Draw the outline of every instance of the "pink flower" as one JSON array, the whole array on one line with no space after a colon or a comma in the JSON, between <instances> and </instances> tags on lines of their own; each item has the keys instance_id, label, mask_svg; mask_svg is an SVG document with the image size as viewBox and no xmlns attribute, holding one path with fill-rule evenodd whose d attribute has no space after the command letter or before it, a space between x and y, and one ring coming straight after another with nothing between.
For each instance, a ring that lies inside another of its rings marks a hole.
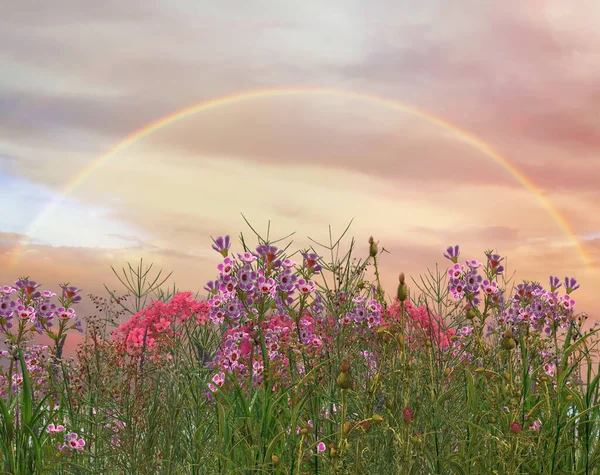
<instances>
[{"instance_id":1,"label":"pink flower","mask_svg":"<svg viewBox=\"0 0 600 475\"><path fill-rule=\"evenodd\" d=\"M403 413L403 417L404 421L408 424L412 422L413 418L413 412L411 408L407 406L407 407L404 408Z\"/></svg>"},{"instance_id":2,"label":"pink flower","mask_svg":"<svg viewBox=\"0 0 600 475\"><path fill-rule=\"evenodd\" d=\"M540 430L541 426L541 422L539 419L535 421L530 425L529 429L533 431L536 431Z\"/></svg>"},{"instance_id":3,"label":"pink flower","mask_svg":"<svg viewBox=\"0 0 600 475\"><path fill-rule=\"evenodd\" d=\"M49 424L47 427L47 432L51 434L53 434L61 432L66 428L62 425L55 426L54 424Z\"/></svg>"},{"instance_id":4,"label":"pink flower","mask_svg":"<svg viewBox=\"0 0 600 475\"><path fill-rule=\"evenodd\" d=\"M520 423L516 421L510 424L510 428L511 432L515 433L519 433L522 431L522 427Z\"/></svg>"},{"instance_id":5,"label":"pink flower","mask_svg":"<svg viewBox=\"0 0 600 475\"><path fill-rule=\"evenodd\" d=\"M65 438L65 445L69 448L73 450L77 450L81 451L85 445L85 442L83 438L78 438L78 434L74 433L69 433Z\"/></svg>"},{"instance_id":6,"label":"pink flower","mask_svg":"<svg viewBox=\"0 0 600 475\"><path fill-rule=\"evenodd\" d=\"M326 450L326 446L324 442L320 442L317 446L317 452L320 453L324 452Z\"/></svg>"}]
</instances>

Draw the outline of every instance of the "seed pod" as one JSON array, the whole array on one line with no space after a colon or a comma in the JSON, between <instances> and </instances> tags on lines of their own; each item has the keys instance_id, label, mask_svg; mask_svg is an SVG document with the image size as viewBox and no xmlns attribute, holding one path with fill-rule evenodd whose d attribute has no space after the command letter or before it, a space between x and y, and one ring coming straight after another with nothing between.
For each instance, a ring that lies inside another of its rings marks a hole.
<instances>
[{"instance_id":1,"label":"seed pod","mask_svg":"<svg viewBox=\"0 0 600 475\"><path fill-rule=\"evenodd\" d=\"M378 414L374 414L372 418L373 422L376 423L380 423L384 421L384 418Z\"/></svg>"},{"instance_id":2,"label":"seed pod","mask_svg":"<svg viewBox=\"0 0 600 475\"><path fill-rule=\"evenodd\" d=\"M300 434L303 436L307 436L308 434L308 429L305 427L304 427L300 430Z\"/></svg>"},{"instance_id":3,"label":"seed pod","mask_svg":"<svg viewBox=\"0 0 600 475\"><path fill-rule=\"evenodd\" d=\"M354 427L354 423L349 421L348 421L344 423L343 428L343 432L346 437L350 432L351 432Z\"/></svg>"},{"instance_id":4,"label":"seed pod","mask_svg":"<svg viewBox=\"0 0 600 475\"><path fill-rule=\"evenodd\" d=\"M343 360L340 367L340 371L345 373L350 371L350 365L348 361L347 360Z\"/></svg>"},{"instance_id":5,"label":"seed pod","mask_svg":"<svg viewBox=\"0 0 600 475\"><path fill-rule=\"evenodd\" d=\"M509 351L513 350L516 346L516 343L513 337L504 337L501 344L502 348Z\"/></svg>"},{"instance_id":6,"label":"seed pod","mask_svg":"<svg viewBox=\"0 0 600 475\"><path fill-rule=\"evenodd\" d=\"M468 320L472 320L476 318L476 313L472 307L469 307L466 312L465 315L465 316Z\"/></svg>"},{"instance_id":7,"label":"seed pod","mask_svg":"<svg viewBox=\"0 0 600 475\"><path fill-rule=\"evenodd\" d=\"M337 385L341 388L345 390L350 388L352 383L351 375L347 372L341 371L343 372L340 372L336 380Z\"/></svg>"},{"instance_id":8,"label":"seed pod","mask_svg":"<svg viewBox=\"0 0 600 475\"><path fill-rule=\"evenodd\" d=\"M273 454L271 458L273 465L276 467L280 465L280 458L275 454Z\"/></svg>"},{"instance_id":9,"label":"seed pod","mask_svg":"<svg viewBox=\"0 0 600 475\"><path fill-rule=\"evenodd\" d=\"M369 239L369 245L370 243L369 252L370 257L376 257L376 256L378 252L377 244L374 241L372 235Z\"/></svg>"},{"instance_id":10,"label":"seed pod","mask_svg":"<svg viewBox=\"0 0 600 475\"><path fill-rule=\"evenodd\" d=\"M338 456L338 454L336 448L335 449L335 444L331 443L329 446L330 451L329 453L331 458L334 458Z\"/></svg>"},{"instance_id":11,"label":"seed pod","mask_svg":"<svg viewBox=\"0 0 600 475\"><path fill-rule=\"evenodd\" d=\"M407 286L404 282L400 282L398 286L397 291L397 297L400 302L404 302L408 297L408 290Z\"/></svg>"}]
</instances>

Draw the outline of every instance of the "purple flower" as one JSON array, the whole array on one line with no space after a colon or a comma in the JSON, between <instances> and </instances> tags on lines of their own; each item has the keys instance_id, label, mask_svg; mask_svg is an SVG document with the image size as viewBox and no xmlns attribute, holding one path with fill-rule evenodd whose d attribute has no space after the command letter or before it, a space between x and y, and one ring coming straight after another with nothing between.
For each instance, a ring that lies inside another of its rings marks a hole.
<instances>
[{"instance_id":1,"label":"purple flower","mask_svg":"<svg viewBox=\"0 0 600 475\"><path fill-rule=\"evenodd\" d=\"M447 249L445 254L444 252L444 257L445 257L450 260L454 263L456 264L458 261L458 257L460 253L459 249L459 245L455 245L454 247L450 246Z\"/></svg>"},{"instance_id":2,"label":"purple flower","mask_svg":"<svg viewBox=\"0 0 600 475\"><path fill-rule=\"evenodd\" d=\"M565 277L565 283L566 293L569 294L574 291L578 289L580 286L577 282L575 278L571 278Z\"/></svg>"},{"instance_id":3,"label":"purple flower","mask_svg":"<svg viewBox=\"0 0 600 475\"><path fill-rule=\"evenodd\" d=\"M311 253L303 252L302 255L304 259L307 268L315 273L318 273L322 268L321 266L317 264L317 263L320 258L316 253Z\"/></svg>"},{"instance_id":4,"label":"purple flower","mask_svg":"<svg viewBox=\"0 0 600 475\"><path fill-rule=\"evenodd\" d=\"M274 263L275 259L278 254L278 248L274 246L266 245L257 246L256 250L259 256L267 263Z\"/></svg>"},{"instance_id":5,"label":"purple flower","mask_svg":"<svg viewBox=\"0 0 600 475\"><path fill-rule=\"evenodd\" d=\"M550 280L551 292L553 292L555 291L562 286L558 277L550 276Z\"/></svg>"},{"instance_id":6,"label":"purple flower","mask_svg":"<svg viewBox=\"0 0 600 475\"><path fill-rule=\"evenodd\" d=\"M228 255L228 251L230 247L230 236L228 235L224 237L219 237L213 242L216 243L212 245L212 248L216 251L221 253L223 257L227 257Z\"/></svg>"},{"instance_id":7,"label":"purple flower","mask_svg":"<svg viewBox=\"0 0 600 475\"><path fill-rule=\"evenodd\" d=\"M209 281L204 287L204 289L208 292L212 294L216 294L218 292L219 286L219 281Z\"/></svg>"},{"instance_id":8,"label":"purple flower","mask_svg":"<svg viewBox=\"0 0 600 475\"><path fill-rule=\"evenodd\" d=\"M24 295L30 296L33 298L37 298L41 296L41 292L35 292L34 294L35 289L41 286L41 284L38 284L34 281L26 279L20 279L15 282L15 286L20 290L22 290Z\"/></svg>"},{"instance_id":9,"label":"purple flower","mask_svg":"<svg viewBox=\"0 0 600 475\"><path fill-rule=\"evenodd\" d=\"M68 284L63 284L65 285L60 285L60 286L63 291L63 298L69 299L73 302L71 303L75 303L80 302L81 298L80 296L76 296L77 293L81 291L81 289L79 289L73 286L68 286Z\"/></svg>"},{"instance_id":10,"label":"purple flower","mask_svg":"<svg viewBox=\"0 0 600 475\"><path fill-rule=\"evenodd\" d=\"M251 263L257 260L257 256L249 252L245 252L244 254L240 254L238 253L237 255L240 260L241 261L247 263Z\"/></svg>"},{"instance_id":11,"label":"purple flower","mask_svg":"<svg viewBox=\"0 0 600 475\"><path fill-rule=\"evenodd\" d=\"M504 267L500 265L500 262L504 260L504 258L497 254L493 254L489 251L486 255L488 259L488 263L491 268L494 272L496 274L500 274L504 271Z\"/></svg>"}]
</instances>

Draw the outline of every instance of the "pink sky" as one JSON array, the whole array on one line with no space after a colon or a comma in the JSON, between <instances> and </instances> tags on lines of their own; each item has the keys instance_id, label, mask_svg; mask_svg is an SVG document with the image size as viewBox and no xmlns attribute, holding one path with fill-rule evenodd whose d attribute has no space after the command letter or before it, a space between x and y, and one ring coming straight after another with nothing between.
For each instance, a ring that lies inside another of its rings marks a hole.
<instances>
[{"instance_id":1,"label":"pink sky","mask_svg":"<svg viewBox=\"0 0 600 475\"><path fill-rule=\"evenodd\" d=\"M599 4L593 0L502 2L374 1L232 2L80 2L62 0L48 4L13 2L0 20L0 190L4 216L0 228L0 281L9 284L24 273L53 290L66 280L90 293L104 294L102 283L120 289L109 267L143 259L171 272L180 289L200 290L214 275L219 256L210 251L210 235L249 233L240 212L262 231L269 219L278 238L296 230L295 248L327 238L330 223L336 235L354 218L352 231L366 254L369 234L389 250L382 268L386 290L393 294L399 270L413 276L448 262L441 256L449 244L461 244L464 258L481 258L489 247L508 257L509 268L520 279L538 280L546 285L550 275L577 277L582 287L574 294L578 310L600 318L594 302L600 282L600 126L596 118L600 107ZM576 248L532 193L496 162L452 132L413 115L371 102L335 96L270 97L231 104L193 115L157 131L125 149L95 171L41 222L35 218L79 172L133 131L184 107L245 91L287 87L343 89L399 101L446 120L488 144L529 178L570 225L594 265L586 266ZM32 240L16 267L7 267L24 237Z\"/></svg>"}]
</instances>

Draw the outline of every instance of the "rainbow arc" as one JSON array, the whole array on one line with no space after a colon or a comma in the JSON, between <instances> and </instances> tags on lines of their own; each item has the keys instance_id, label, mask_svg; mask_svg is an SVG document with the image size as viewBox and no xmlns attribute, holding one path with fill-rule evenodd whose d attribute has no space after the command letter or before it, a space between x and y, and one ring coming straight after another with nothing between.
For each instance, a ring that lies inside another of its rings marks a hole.
<instances>
[{"instance_id":1,"label":"rainbow arc","mask_svg":"<svg viewBox=\"0 0 600 475\"><path fill-rule=\"evenodd\" d=\"M524 187L530 191L576 248L582 260L591 269L592 263L583 246L565 219L546 197L526 175L481 139L443 119L399 101L362 93L337 89L321 88L282 88L264 90L250 91L219 98L192 105L176 111L150 123L128 135L72 177L61 190L57 197L46 206L31 223L26 233L28 237L51 212L61 204L63 200L86 180L97 169L116 155L136 142L165 127L198 113L233 104L255 100L278 97L309 96L331 96L369 102L407 113L415 117L425 120L453 133L502 167ZM21 243L17 249L12 260L9 264L9 270L15 267L31 239Z\"/></svg>"}]
</instances>

